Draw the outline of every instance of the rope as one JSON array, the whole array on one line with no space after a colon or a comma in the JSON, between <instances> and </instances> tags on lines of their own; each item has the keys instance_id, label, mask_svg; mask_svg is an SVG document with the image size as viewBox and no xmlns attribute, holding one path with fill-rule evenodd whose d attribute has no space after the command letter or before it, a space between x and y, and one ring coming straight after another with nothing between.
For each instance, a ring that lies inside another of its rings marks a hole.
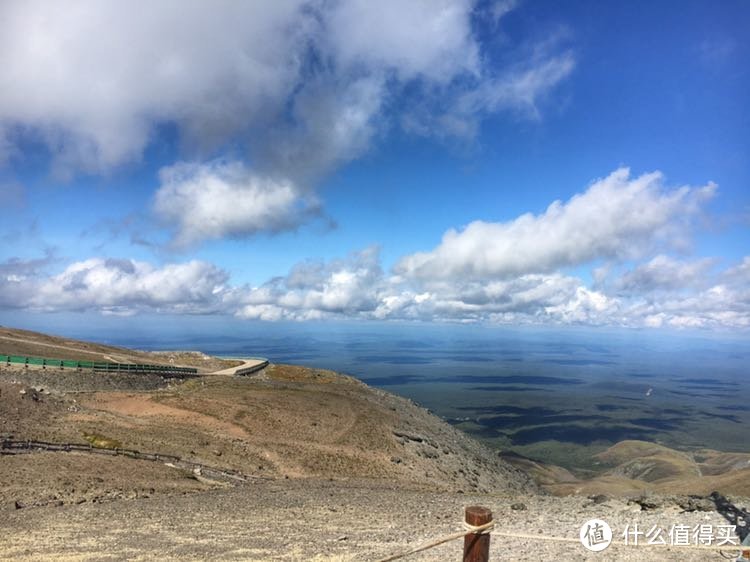
<instances>
[{"instance_id":1,"label":"rope","mask_svg":"<svg viewBox=\"0 0 750 562\"><path fill-rule=\"evenodd\" d=\"M470 534L480 534L487 529L491 529L495 523L493 520L488 523L480 526L470 526L471 529L458 532L435 539L411 549L377 561L380 562L390 562L434 547L447 542L458 539Z\"/></svg>"},{"instance_id":2,"label":"rope","mask_svg":"<svg viewBox=\"0 0 750 562\"><path fill-rule=\"evenodd\" d=\"M580 544L580 538L562 537L493 531L495 520L480 526L473 526L463 521L464 531L453 533L430 541L413 548L377 561L378 562L391 562L460 538L470 534L492 534L496 536L537 541L563 542ZM629 543L622 541L612 541L609 546L644 547L651 548L666 547L680 549L692 549L717 551L725 557L724 551L741 551L745 550L742 545L725 544L720 546L716 545L704 545L688 544L688 545Z\"/></svg>"},{"instance_id":3,"label":"rope","mask_svg":"<svg viewBox=\"0 0 750 562\"><path fill-rule=\"evenodd\" d=\"M475 526L470 524L466 521L462 522L463 528L470 533L479 535L490 534L494 526L494 520L486 524L479 526Z\"/></svg>"}]
</instances>

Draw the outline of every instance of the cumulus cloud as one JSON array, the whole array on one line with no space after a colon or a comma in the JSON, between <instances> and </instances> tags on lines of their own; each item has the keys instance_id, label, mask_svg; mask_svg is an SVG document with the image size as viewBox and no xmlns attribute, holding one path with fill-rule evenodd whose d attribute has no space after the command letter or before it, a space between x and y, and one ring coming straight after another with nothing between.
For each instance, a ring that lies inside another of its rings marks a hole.
<instances>
[{"instance_id":1,"label":"cumulus cloud","mask_svg":"<svg viewBox=\"0 0 750 562\"><path fill-rule=\"evenodd\" d=\"M386 274L381 268L378 249L373 247L355 253L344 259L327 262L306 262L293 267L286 276L274 278L262 286L250 289L240 287L234 294L240 306L235 313L242 318L262 320L306 320L336 317L345 318L394 319L473 322L509 320L527 322L559 322L563 323L603 321L606 315L615 305L615 301L581 286L581 280L561 275L526 275L515 279L483 283L454 280L435 285L428 291L419 291L416 286L396 276Z\"/></svg>"},{"instance_id":2,"label":"cumulus cloud","mask_svg":"<svg viewBox=\"0 0 750 562\"><path fill-rule=\"evenodd\" d=\"M681 261L665 255L659 254L646 263L639 265L632 270L625 273L613 283L615 289L627 293L648 293L663 290L676 290L692 288L703 286L707 281L709 271L716 263L716 259L706 258L697 260Z\"/></svg>"},{"instance_id":3,"label":"cumulus cloud","mask_svg":"<svg viewBox=\"0 0 750 562\"><path fill-rule=\"evenodd\" d=\"M750 328L750 256L728 266L709 258L678 259L667 254L675 236L686 238L701 201L712 196L715 187L664 189L658 173L631 178L626 170L618 170L565 203L555 202L541 215L525 215L503 224L474 223L461 232L451 231L434 251L405 257L390 271L384 269L376 246L330 261L306 261L256 287L232 285L227 273L212 264L196 261L159 266L132 260L93 259L72 263L59 273L49 274L54 257L26 261L15 259L0 263L0 307L40 310L94 310L108 314L130 314L145 310L174 312L231 314L245 319L267 321L342 318L522 324L569 324L690 328ZM229 235L227 228L253 228L254 212L242 207L261 197L275 198L285 186L261 181L237 163L217 162L209 168L193 164L164 174L166 201L187 201L174 208L201 207L195 223L180 223L179 237ZM220 208L214 212L231 216L236 222L213 219L213 197L204 203L194 194L193 181L201 186L196 193L229 191L238 209ZM596 267L603 261L608 266L595 269L590 282L580 272L587 264ZM279 205L279 217L287 216L287 203ZM280 200L294 202L299 194L294 193ZM219 229L192 234L193 229ZM576 267L576 276L563 270Z\"/></svg>"},{"instance_id":4,"label":"cumulus cloud","mask_svg":"<svg viewBox=\"0 0 750 562\"><path fill-rule=\"evenodd\" d=\"M59 274L48 276L40 275L36 269L26 269L26 276L6 275L4 280L0 278L3 294L12 293L17 297L16 306L41 311L78 311L93 310L107 314L132 314L143 310L180 313L204 313L215 312L222 309L222 300L226 295L227 274L213 265L198 261L192 261L180 264L169 264L159 268L147 263L133 260L122 260L94 258L70 264Z\"/></svg>"},{"instance_id":5,"label":"cumulus cloud","mask_svg":"<svg viewBox=\"0 0 750 562\"><path fill-rule=\"evenodd\" d=\"M160 218L175 231L174 242L177 247L188 246L198 241L229 236L236 237L262 231L284 230L296 225L316 207L311 199L305 200L290 181L260 176L245 168L242 163L234 161L217 161L204 164L180 163L162 169L160 173L161 185L155 196L154 209Z\"/></svg>"},{"instance_id":6,"label":"cumulus cloud","mask_svg":"<svg viewBox=\"0 0 750 562\"><path fill-rule=\"evenodd\" d=\"M239 317L266 321L344 318L509 324L602 325L632 327L713 328L750 328L750 275L736 273L743 266L735 266L721 273L705 288L664 288L657 299L652 293L622 293L593 288L577 277L559 274L528 274L509 279L486 282L459 280L444 280L427 290L412 281L384 273L373 249L327 263L307 263L293 268L287 276L276 278L257 288L235 288L232 311Z\"/></svg>"},{"instance_id":7,"label":"cumulus cloud","mask_svg":"<svg viewBox=\"0 0 750 562\"><path fill-rule=\"evenodd\" d=\"M626 312L626 316L633 324L653 327L696 328L714 329L719 328L750 328L750 291L747 283L740 285L729 285L721 283L704 290L686 294L676 294L658 300L650 299L635 299Z\"/></svg>"},{"instance_id":8,"label":"cumulus cloud","mask_svg":"<svg viewBox=\"0 0 750 562\"><path fill-rule=\"evenodd\" d=\"M341 260L335 260L329 263L307 261L294 267L286 277L274 278L262 286L248 290L241 299L243 305L236 313L241 317L251 319L268 319L273 320L286 319L301 320L321 318L332 315L357 316L374 311L381 297L383 278L377 248L369 248Z\"/></svg>"},{"instance_id":9,"label":"cumulus cloud","mask_svg":"<svg viewBox=\"0 0 750 562\"><path fill-rule=\"evenodd\" d=\"M55 260L53 252L49 252L43 258L28 259L12 258L0 263L0 308L26 308L32 295L38 279L45 274L46 270Z\"/></svg>"},{"instance_id":10,"label":"cumulus cloud","mask_svg":"<svg viewBox=\"0 0 750 562\"><path fill-rule=\"evenodd\" d=\"M555 201L540 215L526 214L506 223L473 222L460 231L452 229L446 232L440 245L430 252L417 253L404 257L395 268L400 275L426 280L464 276L472 278L500 277L547 272L560 268L575 266L600 258L622 259L638 257L658 243L683 241L690 221L700 209L700 204L713 196L716 186L712 184L697 188L687 186L667 191L662 184L662 174L655 172L631 179L629 169L621 168L594 183L583 193L575 196L566 202Z\"/></svg>"},{"instance_id":11,"label":"cumulus cloud","mask_svg":"<svg viewBox=\"0 0 750 562\"><path fill-rule=\"evenodd\" d=\"M28 2L3 2L0 17L0 127L7 136L27 131L48 145L61 167L97 172L140 156L156 125L167 122L178 123L189 136L223 138L246 123L262 119L283 107L285 96L295 83L301 61L298 55L308 37L312 18L303 14L302 2L282 1L270 4L240 3L228 1L188 3L172 0L141 5L137 10L115 1L84 0L67 6L32 0Z\"/></svg>"},{"instance_id":12,"label":"cumulus cloud","mask_svg":"<svg viewBox=\"0 0 750 562\"><path fill-rule=\"evenodd\" d=\"M144 311L195 314L230 314L244 319L264 321L334 319L408 320L508 324L569 324L644 327L702 328L750 328L750 257L710 278L705 288L663 288L656 299L653 293L622 293L593 288L577 277L558 273L522 275L514 278L490 281L444 280L427 290L412 281L384 272L376 248L368 248L342 259L325 262L306 261L292 268L287 275L272 279L258 287L232 285L225 272L208 263L193 261L159 267L131 260L92 259L73 263L55 276L44 273L48 263L13 260L0 265L0 307L50 311L97 311L103 314L133 314Z\"/></svg>"}]
</instances>

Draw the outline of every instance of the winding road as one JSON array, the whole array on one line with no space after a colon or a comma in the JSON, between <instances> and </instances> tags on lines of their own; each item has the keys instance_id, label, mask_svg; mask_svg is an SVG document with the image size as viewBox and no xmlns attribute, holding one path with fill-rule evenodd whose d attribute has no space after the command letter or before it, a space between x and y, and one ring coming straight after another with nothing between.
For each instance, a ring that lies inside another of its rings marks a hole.
<instances>
[{"instance_id":1,"label":"winding road","mask_svg":"<svg viewBox=\"0 0 750 562\"><path fill-rule=\"evenodd\" d=\"M209 374L214 375L235 375L238 371L259 366L268 362L263 359L246 359L241 365L221 370Z\"/></svg>"}]
</instances>

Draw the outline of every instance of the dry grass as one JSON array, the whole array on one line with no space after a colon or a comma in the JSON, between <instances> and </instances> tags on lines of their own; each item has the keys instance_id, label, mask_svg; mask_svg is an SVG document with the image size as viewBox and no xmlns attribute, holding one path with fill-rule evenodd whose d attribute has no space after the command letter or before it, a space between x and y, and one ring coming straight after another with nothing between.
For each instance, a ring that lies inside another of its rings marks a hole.
<instances>
[{"instance_id":1,"label":"dry grass","mask_svg":"<svg viewBox=\"0 0 750 562\"><path fill-rule=\"evenodd\" d=\"M122 442L118 440L107 437L97 433L93 433L83 432L84 439L95 448L110 449L117 449L122 448Z\"/></svg>"}]
</instances>

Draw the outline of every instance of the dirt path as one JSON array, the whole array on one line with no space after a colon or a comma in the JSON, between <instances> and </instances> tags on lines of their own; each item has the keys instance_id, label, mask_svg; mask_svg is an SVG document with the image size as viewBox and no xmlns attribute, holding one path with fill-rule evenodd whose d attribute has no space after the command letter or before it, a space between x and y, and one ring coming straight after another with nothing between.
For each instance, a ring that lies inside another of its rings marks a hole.
<instances>
[{"instance_id":1,"label":"dirt path","mask_svg":"<svg viewBox=\"0 0 750 562\"><path fill-rule=\"evenodd\" d=\"M241 365L209 373L211 375L234 375L238 370L255 367L260 365L266 362L266 360L260 359L249 359L244 361Z\"/></svg>"}]
</instances>

